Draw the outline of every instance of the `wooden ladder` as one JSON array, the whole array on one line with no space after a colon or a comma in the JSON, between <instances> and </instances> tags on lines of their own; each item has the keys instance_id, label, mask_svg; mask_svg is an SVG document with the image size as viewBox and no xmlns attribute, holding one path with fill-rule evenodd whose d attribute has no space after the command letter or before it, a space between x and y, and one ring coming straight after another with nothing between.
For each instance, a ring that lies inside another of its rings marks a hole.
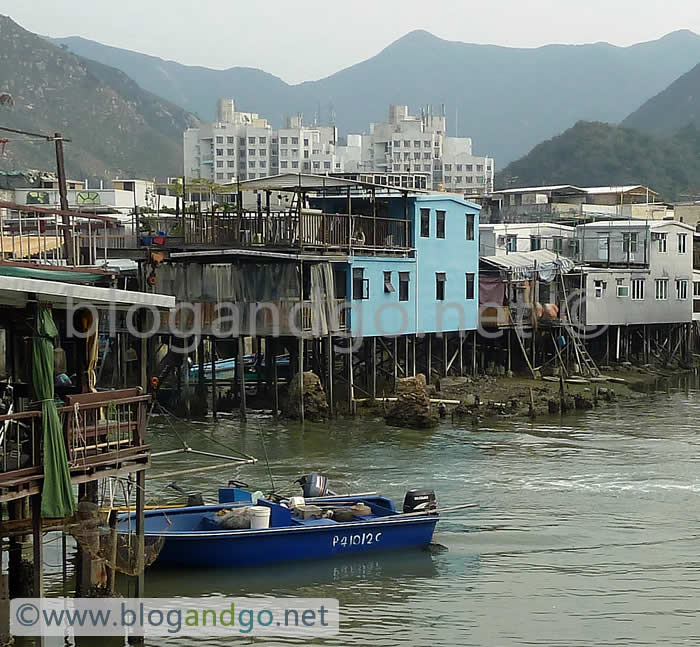
<instances>
[{"instance_id":1,"label":"wooden ladder","mask_svg":"<svg viewBox=\"0 0 700 647\"><path fill-rule=\"evenodd\" d=\"M576 328L571 322L571 316L564 278L563 274L560 273L560 277L564 300L566 307L566 321L562 321L562 325L572 343L582 375L587 375L591 377L599 377L601 373L588 351Z\"/></svg>"}]
</instances>

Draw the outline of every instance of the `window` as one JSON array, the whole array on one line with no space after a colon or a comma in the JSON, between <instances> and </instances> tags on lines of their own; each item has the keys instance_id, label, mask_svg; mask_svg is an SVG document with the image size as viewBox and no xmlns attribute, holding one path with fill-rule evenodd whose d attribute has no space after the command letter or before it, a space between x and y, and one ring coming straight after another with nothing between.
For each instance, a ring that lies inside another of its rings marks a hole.
<instances>
[{"instance_id":1,"label":"window","mask_svg":"<svg viewBox=\"0 0 700 647\"><path fill-rule=\"evenodd\" d=\"M605 292L607 283L601 280L594 280L594 295L596 299L600 299L604 297Z\"/></svg>"},{"instance_id":2,"label":"window","mask_svg":"<svg viewBox=\"0 0 700 647\"><path fill-rule=\"evenodd\" d=\"M284 160L280 162L280 167L285 169L288 168L288 162L285 160Z\"/></svg>"},{"instance_id":3,"label":"window","mask_svg":"<svg viewBox=\"0 0 700 647\"><path fill-rule=\"evenodd\" d=\"M256 142L256 138L254 137L249 137L248 140L249 144L255 144Z\"/></svg>"},{"instance_id":4,"label":"window","mask_svg":"<svg viewBox=\"0 0 700 647\"><path fill-rule=\"evenodd\" d=\"M517 235L513 234L507 234L506 237L506 252L517 252Z\"/></svg>"},{"instance_id":5,"label":"window","mask_svg":"<svg viewBox=\"0 0 700 647\"><path fill-rule=\"evenodd\" d=\"M441 211L437 210L436 213L436 237L444 239L445 237L445 211Z\"/></svg>"},{"instance_id":6,"label":"window","mask_svg":"<svg viewBox=\"0 0 700 647\"><path fill-rule=\"evenodd\" d=\"M304 150L303 155L304 159L309 159L309 152L308 150Z\"/></svg>"},{"instance_id":7,"label":"window","mask_svg":"<svg viewBox=\"0 0 700 647\"><path fill-rule=\"evenodd\" d=\"M304 144L302 144L306 147L310 146L309 145L309 140L308 138L304 138Z\"/></svg>"},{"instance_id":8,"label":"window","mask_svg":"<svg viewBox=\"0 0 700 647\"><path fill-rule=\"evenodd\" d=\"M446 274L443 272L436 272L436 300L441 301L445 301L445 290Z\"/></svg>"},{"instance_id":9,"label":"window","mask_svg":"<svg viewBox=\"0 0 700 647\"><path fill-rule=\"evenodd\" d=\"M476 167L476 172L483 172L483 165L479 164L477 164Z\"/></svg>"},{"instance_id":10,"label":"window","mask_svg":"<svg viewBox=\"0 0 700 647\"><path fill-rule=\"evenodd\" d=\"M423 159L426 160L430 160L431 158L431 153L427 152L423 153Z\"/></svg>"},{"instance_id":11,"label":"window","mask_svg":"<svg viewBox=\"0 0 700 647\"><path fill-rule=\"evenodd\" d=\"M455 183L457 184L461 184L462 182L462 176L455 176Z\"/></svg>"},{"instance_id":12,"label":"window","mask_svg":"<svg viewBox=\"0 0 700 647\"><path fill-rule=\"evenodd\" d=\"M421 147L421 141L419 140L415 140L413 143L414 147L419 148Z\"/></svg>"},{"instance_id":13,"label":"window","mask_svg":"<svg viewBox=\"0 0 700 647\"><path fill-rule=\"evenodd\" d=\"M463 165L461 164L456 164L456 171L462 171Z\"/></svg>"},{"instance_id":14,"label":"window","mask_svg":"<svg viewBox=\"0 0 700 647\"><path fill-rule=\"evenodd\" d=\"M223 137L219 136L217 136L216 139L216 143L219 144L223 143Z\"/></svg>"},{"instance_id":15,"label":"window","mask_svg":"<svg viewBox=\"0 0 700 647\"><path fill-rule=\"evenodd\" d=\"M353 299L358 300L364 300L369 298L369 280L364 278L364 268L353 268L352 272L353 284L352 293L353 291Z\"/></svg>"},{"instance_id":16,"label":"window","mask_svg":"<svg viewBox=\"0 0 700 647\"><path fill-rule=\"evenodd\" d=\"M299 141L299 138L297 137L292 137L291 140L291 144L294 145L298 145Z\"/></svg>"},{"instance_id":17,"label":"window","mask_svg":"<svg viewBox=\"0 0 700 647\"><path fill-rule=\"evenodd\" d=\"M298 168L299 166L299 162L297 160L293 160L291 164L292 164L292 168Z\"/></svg>"},{"instance_id":18,"label":"window","mask_svg":"<svg viewBox=\"0 0 700 647\"><path fill-rule=\"evenodd\" d=\"M430 209L420 209L420 233L421 237L430 237Z\"/></svg>"},{"instance_id":19,"label":"window","mask_svg":"<svg viewBox=\"0 0 700 647\"><path fill-rule=\"evenodd\" d=\"M284 148L285 149L280 149L280 156L285 157L289 156L288 155L288 149Z\"/></svg>"},{"instance_id":20,"label":"window","mask_svg":"<svg viewBox=\"0 0 700 647\"><path fill-rule=\"evenodd\" d=\"M431 169L431 168L430 164L425 164L423 168L424 168L424 171L428 171L428 173Z\"/></svg>"},{"instance_id":21,"label":"window","mask_svg":"<svg viewBox=\"0 0 700 647\"><path fill-rule=\"evenodd\" d=\"M248 151L248 155L251 156L255 156L255 149L251 149Z\"/></svg>"},{"instance_id":22,"label":"window","mask_svg":"<svg viewBox=\"0 0 700 647\"><path fill-rule=\"evenodd\" d=\"M228 173L227 175L227 179L231 180L232 179L236 176L235 175L234 173Z\"/></svg>"},{"instance_id":23,"label":"window","mask_svg":"<svg viewBox=\"0 0 700 647\"><path fill-rule=\"evenodd\" d=\"M318 161L313 161L313 169L318 170L320 169L320 162Z\"/></svg>"},{"instance_id":24,"label":"window","mask_svg":"<svg viewBox=\"0 0 700 647\"><path fill-rule=\"evenodd\" d=\"M392 293L396 291L392 283L392 271L383 271L384 281L384 293Z\"/></svg>"},{"instance_id":25,"label":"window","mask_svg":"<svg viewBox=\"0 0 700 647\"><path fill-rule=\"evenodd\" d=\"M445 183L450 184L452 180L451 176L445 176Z\"/></svg>"},{"instance_id":26,"label":"window","mask_svg":"<svg viewBox=\"0 0 700 647\"><path fill-rule=\"evenodd\" d=\"M232 168L236 167L235 166L235 161L233 160L228 160L227 163L227 167Z\"/></svg>"},{"instance_id":27,"label":"window","mask_svg":"<svg viewBox=\"0 0 700 647\"><path fill-rule=\"evenodd\" d=\"M645 279L633 279L631 282L631 296L632 300L644 300L645 292Z\"/></svg>"},{"instance_id":28,"label":"window","mask_svg":"<svg viewBox=\"0 0 700 647\"><path fill-rule=\"evenodd\" d=\"M268 149L259 149L259 155L262 156L266 156L267 150Z\"/></svg>"},{"instance_id":29,"label":"window","mask_svg":"<svg viewBox=\"0 0 700 647\"><path fill-rule=\"evenodd\" d=\"M636 253L637 249L637 232L623 232L623 252L627 254L632 254Z\"/></svg>"},{"instance_id":30,"label":"window","mask_svg":"<svg viewBox=\"0 0 700 647\"><path fill-rule=\"evenodd\" d=\"M230 156L234 156L235 154L235 149L233 148L228 148L227 151L227 155Z\"/></svg>"},{"instance_id":31,"label":"window","mask_svg":"<svg viewBox=\"0 0 700 647\"><path fill-rule=\"evenodd\" d=\"M676 279L675 283L676 285L676 291L677 299L682 300L686 300L688 297L688 280L684 279Z\"/></svg>"},{"instance_id":32,"label":"window","mask_svg":"<svg viewBox=\"0 0 700 647\"><path fill-rule=\"evenodd\" d=\"M687 245L686 247L687 234L683 233L677 235L678 251L679 254L686 254Z\"/></svg>"},{"instance_id":33,"label":"window","mask_svg":"<svg viewBox=\"0 0 700 647\"><path fill-rule=\"evenodd\" d=\"M256 179L256 173L249 173L248 178L249 179Z\"/></svg>"},{"instance_id":34,"label":"window","mask_svg":"<svg viewBox=\"0 0 700 647\"><path fill-rule=\"evenodd\" d=\"M287 145L288 141L288 137L284 136L282 137L280 137L280 144L285 145Z\"/></svg>"},{"instance_id":35,"label":"window","mask_svg":"<svg viewBox=\"0 0 700 647\"><path fill-rule=\"evenodd\" d=\"M694 281L693 286L693 294L694 298L700 298L700 281Z\"/></svg>"},{"instance_id":36,"label":"window","mask_svg":"<svg viewBox=\"0 0 700 647\"><path fill-rule=\"evenodd\" d=\"M657 235L658 247L658 251L661 253L667 253L667 233L658 233Z\"/></svg>"},{"instance_id":37,"label":"window","mask_svg":"<svg viewBox=\"0 0 700 647\"><path fill-rule=\"evenodd\" d=\"M656 300L666 300L668 297L668 279L655 279L655 296Z\"/></svg>"},{"instance_id":38,"label":"window","mask_svg":"<svg viewBox=\"0 0 700 647\"><path fill-rule=\"evenodd\" d=\"M393 143L394 147L401 147L401 141L399 140L395 140Z\"/></svg>"},{"instance_id":39,"label":"window","mask_svg":"<svg viewBox=\"0 0 700 647\"><path fill-rule=\"evenodd\" d=\"M330 169L331 167L331 162L329 161L324 161L324 169Z\"/></svg>"},{"instance_id":40,"label":"window","mask_svg":"<svg viewBox=\"0 0 700 647\"><path fill-rule=\"evenodd\" d=\"M249 161L249 168L255 168L255 162L256 161L253 160Z\"/></svg>"},{"instance_id":41,"label":"window","mask_svg":"<svg viewBox=\"0 0 700 647\"><path fill-rule=\"evenodd\" d=\"M452 165L450 164L444 164L444 171L448 172L452 170Z\"/></svg>"},{"instance_id":42,"label":"window","mask_svg":"<svg viewBox=\"0 0 700 647\"><path fill-rule=\"evenodd\" d=\"M424 147L429 148L431 147L431 141L429 140L424 140Z\"/></svg>"},{"instance_id":43,"label":"window","mask_svg":"<svg viewBox=\"0 0 700 647\"><path fill-rule=\"evenodd\" d=\"M616 279L616 296L623 298L629 297L629 286L624 284L624 279Z\"/></svg>"},{"instance_id":44,"label":"window","mask_svg":"<svg viewBox=\"0 0 700 647\"><path fill-rule=\"evenodd\" d=\"M266 161L262 160L261 159L258 164L260 168L265 168L266 166Z\"/></svg>"},{"instance_id":45,"label":"window","mask_svg":"<svg viewBox=\"0 0 700 647\"><path fill-rule=\"evenodd\" d=\"M467 164L465 170L468 172L472 172L473 170L473 164Z\"/></svg>"},{"instance_id":46,"label":"window","mask_svg":"<svg viewBox=\"0 0 700 647\"><path fill-rule=\"evenodd\" d=\"M262 144L266 144L266 137L261 136L260 138L259 136L259 143Z\"/></svg>"},{"instance_id":47,"label":"window","mask_svg":"<svg viewBox=\"0 0 700 647\"><path fill-rule=\"evenodd\" d=\"M404 301L404 302L409 300L409 288L410 272L399 272L399 301Z\"/></svg>"},{"instance_id":48,"label":"window","mask_svg":"<svg viewBox=\"0 0 700 647\"><path fill-rule=\"evenodd\" d=\"M411 141L409 140L404 140L404 147L408 148L411 147Z\"/></svg>"},{"instance_id":49,"label":"window","mask_svg":"<svg viewBox=\"0 0 700 647\"><path fill-rule=\"evenodd\" d=\"M475 218L474 214L466 214L466 240L475 240Z\"/></svg>"},{"instance_id":50,"label":"window","mask_svg":"<svg viewBox=\"0 0 700 647\"><path fill-rule=\"evenodd\" d=\"M228 137L227 138L227 144L231 145L234 144L235 144L235 137L230 136Z\"/></svg>"},{"instance_id":51,"label":"window","mask_svg":"<svg viewBox=\"0 0 700 647\"><path fill-rule=\"evenodd\" d=\"M473 300L475 296L475 273L466 273L466 300Z\"/></svg>"},{"instance_id":52,"label":"window","mask_svg":"<svg viewBox=\"0 0 700 647\"><path fill-rule=\"evenodd\" d=\"M217 168L223 168L223 160L217 160L216 163Z\"/></svg>"},{"instance_id":53,"label":"window","mask_svg":"<svg viewBox=\"0 0 700 647\"><path fill-rule=\"evenodd\" d=\"M469 184L473 183L473 176L467 176L466 178L466 182Z\"/></svg>"},{"instance_id":54,"label":"window","mask_svg":"<svg viewBox=\"0 0 700 647\"><path fill-rule=\"evenodd\" d=\"M420 160L420 152L414 152L413 156L414 160Z\"/></svg>"},{"instance_id":55,"label":"window","mask_svg":"<svg viewBox=\"0 0 700 647\"><path fill-rule=\"evenodd\" d=\"M219 148L217 148L216 151L216 155L219 156L223 155L223 149Z\"/></svg>"},{"instance_id":56,"label":"window","mask_svg":"<svg viewBox=\"0 0 700 647\"><path fill-rule=\"evenodd\" d=\"M559 236L553 236L552 241L552 250L557 253L562 253L563 249L563 237Z\"/></svg>"},{"instance_id":57,"label":"window","mask_svg":"<svg viewBox=\"0 0 700 647\"><path fill-rule=\"evenodd\" d=\"M541 237L537 235L531 235L530 238L530 250L532 251L536 251L541 249Z\"/></svg>"}]
</instances>

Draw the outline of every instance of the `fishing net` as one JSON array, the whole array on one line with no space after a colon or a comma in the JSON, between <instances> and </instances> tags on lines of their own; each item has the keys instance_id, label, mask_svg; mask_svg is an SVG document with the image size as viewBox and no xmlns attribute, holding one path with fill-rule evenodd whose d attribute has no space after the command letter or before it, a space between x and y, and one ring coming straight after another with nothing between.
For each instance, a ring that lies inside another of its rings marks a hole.
<instances>
[{"instance_id":1,"label":"fishing net","mask_svg":"<svg viewBox=\"0 0 700 647\"><path fill-rule=\"evenodd\" d=\"M134 520L125 530L121 526L118 532L116 526L110 527L108 523L110 510L88 501L81 501L74 516L66 529L75 539L81 549L93 559L101 560L114 571L133 576L137 575L156 560L163 546L164 537L145 537L144 564L139 567L137 557L137 539Z\"/></svg>"}]
</instances>

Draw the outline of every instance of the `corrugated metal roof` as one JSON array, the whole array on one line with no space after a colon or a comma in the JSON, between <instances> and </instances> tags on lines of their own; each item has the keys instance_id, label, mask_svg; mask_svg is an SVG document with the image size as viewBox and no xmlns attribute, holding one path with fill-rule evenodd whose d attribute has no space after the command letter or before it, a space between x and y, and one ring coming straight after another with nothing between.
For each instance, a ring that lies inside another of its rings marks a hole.
<instances>
[{"instance_id":1,"label":"corrugated metal roof","mask_svg":"<svg viewBox=\"0 0 700 647\"><path fill-rule=\"evenodd\" d=\"M527 252L518 252L495 256L483 256L479 260L497 269L507 271L515 278L526 279L532 276L535 271L549 274L551 277L557 272L565 272L570 270L576 265L572 260L561 256L550 250L538 250ZM548 276L547 280L552 280Z\"/></svg>"},{"instance_id":2,"label":"corrugated metal roof","mask_svg":"<svg viewBox=\"0 0 700 647\"><path fill-rule=\"evenodd\" d=\"M247 191L255 190L286 191L296 191L300 190L317 191L334 188L353 188L357 189L374 188L386 192L395 191L399 193L424 193L428 191L363 182L330 176L320 175L292 173L287 173L256 179L229 183L223 186L237 187Z\"/></svg>"},{"instance_id":3,"label":"corrugated metal roof","mask_svg":"<svg viewBox=\"0 0 700 647\"><path fill-rule=\"evenodd\" d=\"M493 194L518 193L542 192L557 191L567 189L574 190L572 191L582 193L586 190L573 185L564 184L560 185L541 186L533 187L525 187L501 190L495 190Z\"/></svg>"},{"instance_id":4,"label":"corrugated metal roof","mask_svg":"<svg viewBox=\"0 0 700 647\"><path fill-rule=\"evenodd\" d=\"M622 185L620 186L611 186L587 187L583 189L586 193L593 194L620 193L625 193L637 189L641 189L655 195L658 193L648 187L641 185Z\"/></svg>"}]
</instances>

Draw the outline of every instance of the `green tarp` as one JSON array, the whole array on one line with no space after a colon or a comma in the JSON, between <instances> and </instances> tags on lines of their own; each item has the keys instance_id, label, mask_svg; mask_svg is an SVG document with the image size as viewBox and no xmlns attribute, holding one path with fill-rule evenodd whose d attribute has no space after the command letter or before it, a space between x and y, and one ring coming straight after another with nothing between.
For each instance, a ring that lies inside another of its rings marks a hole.
<instances>
[{"instance_id":1,"label":"green tarp","mask_svg":"<svg viewBox=\"0 0 700 647\"><path fill-rule=\"evenodd\" d=\"M32 379L36 396L41 403L43 431L44 482L41 497L41 515L45 518L60 518L72 516L75 510L75 504L62 427L54 399L54 340L58 334L50 308L38 305L32 355L33 361Z\"/></svg>"}]
</instances>

